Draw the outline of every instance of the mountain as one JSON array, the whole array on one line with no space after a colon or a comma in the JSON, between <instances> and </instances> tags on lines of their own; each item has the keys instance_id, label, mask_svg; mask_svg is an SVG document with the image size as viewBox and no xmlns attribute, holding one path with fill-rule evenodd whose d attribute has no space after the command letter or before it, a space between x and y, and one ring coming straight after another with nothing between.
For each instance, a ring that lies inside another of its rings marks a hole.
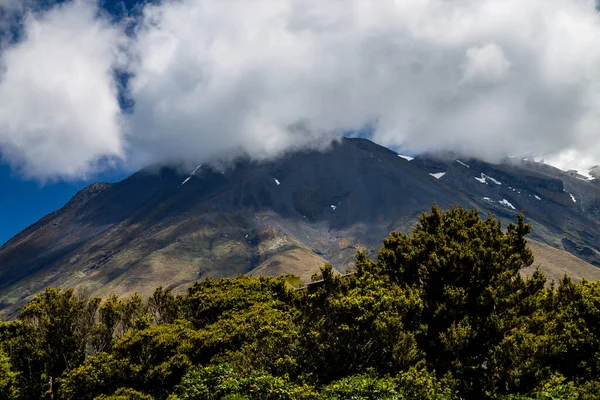
<instances>
[{"instance_id":1,"label":"mountain","mask_svg":"<svg viewBox=\"0 0 600 400\"><path fill-rule=\"evenodd\" d=\"M526 160L507 159L497 165L475 160L461 160L448 155L427 155L414 159L414 165L429 172L446 172L440 181L470 196L480 209L488 210L501 217L511 218L515 211L523 211L534 229L531 237L554 247L561 248L596 266L600 266L600 183L596 179L591 180L572 171L566 172L545 164Z\"/></svg>"},{"instance_id":2,"label":"mountain","mask_svg":"<svg viewBox=\"0 0 600 400\"><path fill-rule=\"evenodd\" d=\"M324 151L297 151L268 162L259 163L242 159L223 169L200 165L189 174L175 168L151 168L140 171L116 184L96 183L82 190L62 208L46 216L17 235L0 248L0 306L4 314L11 314L33 295L47 286L77 286L81 292L100 295L141 293L147 295L158 285L180 289L199 278L223 276L294 273L306 282L327 261L342 273L352 268L355 250L362 247L372 254L391 230L408 231L421 212L430 208L434 201L443 209L455 204L479 209L512 221L521 209L533 227L532 248L550 276L557 278L565 270L579 278L598 279L600 262L600 183L542 164L510 158L496 165L473 159L461 159L451 154L424 155L411 159L364 139L343 139Z\"/></svg>"}]
</instances>

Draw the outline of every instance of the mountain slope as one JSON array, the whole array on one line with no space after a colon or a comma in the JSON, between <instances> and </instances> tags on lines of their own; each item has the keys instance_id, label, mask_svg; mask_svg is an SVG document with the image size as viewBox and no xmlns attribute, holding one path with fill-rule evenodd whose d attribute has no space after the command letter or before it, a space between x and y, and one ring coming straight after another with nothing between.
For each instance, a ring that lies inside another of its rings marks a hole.
<instances>
[{"instance_id":1,"label":"mountain slope","mask_svg":"<svg viewBox=\"0 0 600 400\"><path fill-rule=\"evenodd\" d=\"M437 180L391 151L365 140L343 140L324 153L314 151L293 153L273 162L258 164L243 160L222 171L201 167L189 176L174 169L143 170L114 185L95 185L82 191L64 207L33 225L0 248L0 298L8 313L33 294L49 285L66 286L82 285L91 293L131 293L160 285L178 287L202 277L230 276L258 271L288 271L289 267L278 267L286 259L307 266L301 274L305 279L318 270L322 261L328 260L341 270L351 267L356 247L374 248L390 230L408 228L420 212L436 201L444 208L456 203L470 205L467 197L439 184Z\"/></svg>"},{"instance_id":2,"label":"mountain slope","mask_svg":"<svg viewBox=\"0 0 600 400\"><path fill-rule=\"evenodd\" d=\"M600 267L600 255L598 251L600 244L600 183L596 180L591 181L568 172L562 171L550 166L525 160L507 160L500 164L492 164L476 160L461 160L449 155L425 156L417 157L412 163L427 171L447 171L440 181L470 196L480 209L490 211L499 216L509 218L517 211L523 211L533 226L532 237L552 246L563 249L595 265Z\"/></svg>"},{"instance_id":3,"label":"mountain slope","mask_svg":"<svg viewBox=\"0 0 600 400\"><path fill-rule=\"evenodd\" d=\"M566 251L555 248L535 240L529 239L528 244L533 253L535 262L530 266L524 269L524 274L529 275L538 267L546 276L548 280L557 282L567 274L575 281L579 281L584 278L588 280L595 281L600 280L600 268L588 263Z\"/></svg>"},{"instance_id":4,"label":"mountain slope","mask_svg":"<svg viewBox=\"0 0 600 400\"><path fill-rule=\"evenodd\" d=\"M475 160L458 161L449 155L421 156L409 161L390 150L363 139L342 139L325 152L310 151L294 152L271 162L257 163L242 159L224 170L200 165L189 174L170 168L143 170L118 183L92 185L78 193L68 204L29 227L0 248L0 303L5 314L10 314L34 294L48 286L77 286L84 292L102 295L113 293L126 295L137 292L147 295L157 285L180 289L199 278L255 274L295 273L306 281L324 262L331 262L341 273L353 267L353 257L358 247L373 253L391 230L409 230L420 212L429 209L434 201L444 209L458 203L513 220L517 210L523 210L533 226L535 239L598 265L598 222L599 186L594 182L583 181L559 170L537 171L542 167L512 163L495 165ZM594 276L592 267L582 267L580 276Z\"/></svg>"}]
</instances>

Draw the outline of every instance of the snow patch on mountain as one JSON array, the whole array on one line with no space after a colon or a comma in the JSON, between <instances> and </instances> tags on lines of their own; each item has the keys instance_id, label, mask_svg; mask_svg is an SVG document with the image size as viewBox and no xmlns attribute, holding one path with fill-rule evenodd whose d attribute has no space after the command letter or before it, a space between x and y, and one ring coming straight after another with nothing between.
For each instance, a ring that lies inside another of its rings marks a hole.
<instances>
[{"instance_id":1,"label":"snow patch on mountain","mask_svg":"<svg viewBox=\"0 0 600 400\"><path fill-rule=\"evenodd\" d=\"M481 173L480 177L474 177L476 180L483 184L488 184L487 181L488 179L497 185L501 185L503 184L499 181L483 173Z\"/></svg>"},{"instance_id":2,"label":"snow patch on mountain","mask_svg":"<svg viewBox=\"0 0 600 400\"><path fill-rule=\"evenodd\" d=\"M182 186L190 180L195 175L199 168L201 168L202 164L201 164L197 166L191 173L180 185L180 187Z\"/></svg>"},{"instance_id":3,"label":"snow patch on mountain","mask_svg":"<svg viewBox=\"0 0 600 400\"><path fill-rule=\"evenodd\" d=\"M500 201L499 202L499 203L508 207L514 210L516 209L508 200L504 199Z\"/></svg>"},{"instance_id":4,"label":"snow patch on mountain","mask_svg":"<svg viewBox=\"0 0 600 400\"><path fill-rule=\"evenodd\" d=\"M202 164L199 165L194 169L190 175L190 176L194 176L198 170L200 167L201 169Z\"/></svg>"},{"instance_id":5,"label":"snow patch on mountain","mask_svg":"<svg viewBox=\"0 0 600 400\"><path fill-rule=\"evenodd\" d=\"M503 184L499 181L489 176L482 173L482 177L486 177L485 178L490 180L497 185L501 185Z\"/></svg>"}]
</instances>

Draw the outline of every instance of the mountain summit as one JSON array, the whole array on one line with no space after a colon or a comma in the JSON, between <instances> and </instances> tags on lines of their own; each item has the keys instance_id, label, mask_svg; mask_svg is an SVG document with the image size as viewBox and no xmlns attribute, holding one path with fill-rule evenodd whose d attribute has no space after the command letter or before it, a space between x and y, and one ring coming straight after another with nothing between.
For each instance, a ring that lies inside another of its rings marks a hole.
<instances>
[{"instance_id":1,"label":"mountain summit","mask_svg":"<svg viewBox=\"0 0 600 400\"><path fill-rule=\"evenodd\" d=\"M353 258L358 247L373 252L391 230L408 231L420 213L436 202L443 209L454 204L476 208L510 220L521 210L533 227L532 247L552 278L568 272L575 277L600 278L600 238L600 186L598 182L539 163L512 159L496 164L444 154L405 157L365 139L343 139L324 151L298 151L269 162L238 161L223 170L201 165L186 174L175 168L156 168L143 170L116 184L96 183L80 191L62 208L46 216L17 235L0 248L0 302L4 313L9 314L46 286L77 286L81 291L97 294L148 294L158 285L178 289L204 277L226 277L241 274L260 275L296 274L305 282L327 261L342 273L353 268Z\"/></svg>"}]
</instances>

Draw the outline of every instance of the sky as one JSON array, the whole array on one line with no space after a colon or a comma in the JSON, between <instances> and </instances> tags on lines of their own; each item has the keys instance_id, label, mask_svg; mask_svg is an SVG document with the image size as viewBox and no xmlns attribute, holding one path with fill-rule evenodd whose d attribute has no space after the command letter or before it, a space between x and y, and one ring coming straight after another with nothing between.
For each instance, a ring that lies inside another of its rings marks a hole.
<instances>
[{"instance_id":1,"label":"sky","mask_svg":"<svg viewBox=\"0 0 600 400\"><path fill-rule=\"evenodd\" d=\"M33 220L66 199L85 184L155 164L195 165L244 154L261 161L298 148L323 148L343 134L369 128L373 141L412 155L427 151L448 150L493 161L510 154L535 154L560 167L584 170L600 162L600 18L594 0L251 0L158 0L145 2L78 0L0 0L0 195L12 208L0 215L0 241L21 228L5 215L18 215L18 221ZM7 196L37 198L36 207L25 202L5 200Z\"/></svg>"},{"instance_id":2,"label":"sky","mask_svg":"<svg viewBox=\"0 0 600 400\"><path fill-rule=\"evenodd\" d=\"M126 177L126 173L119 171L106 172L97 176L92 180L83 180L59 181L43 185L36 181L21 179L13 173L7 165L0 165L0 246L21 230L38 220L47 214L63 206L75 193L91 183L97 181L116 182Z\"/></svg>"}]
</instances>

